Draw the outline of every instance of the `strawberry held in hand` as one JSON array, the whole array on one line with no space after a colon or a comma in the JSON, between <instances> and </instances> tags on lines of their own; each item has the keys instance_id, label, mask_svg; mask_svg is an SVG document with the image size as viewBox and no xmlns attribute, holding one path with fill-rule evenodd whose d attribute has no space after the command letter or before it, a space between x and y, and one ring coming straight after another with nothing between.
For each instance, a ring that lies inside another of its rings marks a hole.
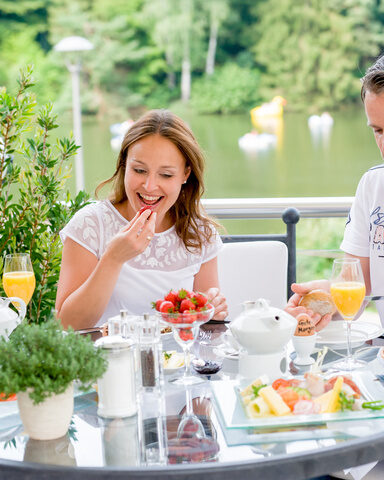
<instances>
[{"instance_id":1,"label":"strawberry held in hand","mask_svg":"<svg viewBox=\"0 0 384 480\"><path fill-rule=\"evenodd\" d=\"M170 290L164 297L164 298L152 303L152 307L163 314L163 319L172 323L188 323L190 324L196 321L208 321L211 317L213 313L213 306L209 304L206 296L199 292L189 291L185 289L179 289L178 291Z\"/></svg>"}]
</instances>

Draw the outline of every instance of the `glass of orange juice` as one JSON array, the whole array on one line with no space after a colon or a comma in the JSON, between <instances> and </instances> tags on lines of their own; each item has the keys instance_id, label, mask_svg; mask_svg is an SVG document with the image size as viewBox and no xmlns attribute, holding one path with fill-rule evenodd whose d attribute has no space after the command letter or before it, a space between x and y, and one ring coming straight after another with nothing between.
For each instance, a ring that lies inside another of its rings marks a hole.
<instances>
[{"instance_id":1,"label":"glass of orange juice","mask_svg":"<svg viewBox=\"0 0 384 480\"><path fill-rule=\"evenodd\" d=\"M25 301L26 306L31 299L35 288L35 278L29 253L16 253L14 254L10 254L5 256L3 275L3 288L8 297L18 297ZM16 309L19 306L15 304Z\"/></svg>"},{"instance_id":2,"label":"glass of orange juice","mask_svg":"<svg viewBox=\"0 0 384 480\"><path fill-rule=\"evenodd\" d=\"M367 363L353 358L351 343L351 322L359 311L364 299L366 290L362 271L359 259L346 257L334 260L331 280L331 294L335 304L339 312L342 316L346 323L347 343L347 356L333 366L342 370L353 370L361 367Z\"/></svg>"}]
</instances>

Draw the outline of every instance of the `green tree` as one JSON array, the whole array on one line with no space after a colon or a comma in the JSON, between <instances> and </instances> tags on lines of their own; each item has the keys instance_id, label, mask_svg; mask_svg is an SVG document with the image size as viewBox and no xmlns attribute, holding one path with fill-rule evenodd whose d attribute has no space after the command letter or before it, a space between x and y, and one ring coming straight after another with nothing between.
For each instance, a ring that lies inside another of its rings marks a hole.
<instances>
[{"instance_id":1,"label":"green tree","mask_svg":"<svg viewBox=\"0 0 384 480\"><path fill-rule=\"evenodd\" d=\"M158 84L158 80L165 78L166 65L163 59L161 50L155 45L149 32L147 23L140 15L142 0L136 0L124 3L119 0L115 0L108 3L97 0L93 2L65 0L63 2L56 0L57 4L50 11L50 21L53 43L65 36L76 34L88 38L94 45L94 50L90 52L83 58L83 91L89 93L84 95L85 103L82 108L91 112L97 112L101 115L116 108L120 114L129 108L144 105L146 96L151 94Z\"/></svg>"},{"instance_id":2,"label":"green tree","mask_svg":"<svg viewBox=\"0 0 384 480\"><path fill-rule=\"evenodd\" d=\"M16 2L12 0L0 0L0 84L10 88L19 71L25 64L32 63L39 66L35 74L37 82L33 88L42 104L46 102L54 96L57 91L61 89L62 81L62 69L58 67L47 52L51 48L48 39L48 25L47 20L48 10L51 0L21 0Z\"/></svg>"},{"instance_id":3,"label":"green tree","mask_svg":"<svg viewBox=\"0 0 384 480\"><path fill-rule=\"evenodd\" d=\"M192 106L200 113L230 113L241 112L247 110L260 100L259 91L260 76L258 71L240 67L234 63L227 63L222 67L217 68L213 75L206 76L194 82L192 92Z\"/></svg>"},{"instance_id":4,"label":"green tree","mask_svg":"<svg viewBox=\"0 0 384 480\"><path fill-rule=\"evenodd\" d=\"M379 37L379 24L372 16L374 0L266 0L256 7L260 20L256 26L257 42L254 48L256 62L264 69L263 85L269 93L278 92L287 98L290 109L299 109L309 106L313 110L332 108L346 102L355 100L359 92L358 70L360 59L365 55L378 53Z\"/></svg>"},{"instance_id":5,"label":"green tree","mask_svg":"<svg viewBox=\"0 0 384 480\"><path fill-rule=\"evenodd\" d=\"M209 2L204 4L208 12L209 22L209 39L208 46L205 69L205 73L208 75L212 75L214 73L215 61L218 37L219 33L219 29L222 23L228 15L229 9L228 2L225 0L212 0Z\"/></svg>"}]
</instances>

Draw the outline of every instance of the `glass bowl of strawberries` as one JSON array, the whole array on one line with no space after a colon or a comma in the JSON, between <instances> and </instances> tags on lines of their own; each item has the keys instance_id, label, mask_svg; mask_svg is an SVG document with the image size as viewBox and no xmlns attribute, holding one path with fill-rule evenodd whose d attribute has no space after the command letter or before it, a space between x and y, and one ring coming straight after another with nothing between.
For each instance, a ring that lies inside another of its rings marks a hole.
<instances>
[{"instance_id":1,"label":"glass bowl of strawberries","mask_svg":"<svg viewBox=\"0 0 384 480\"><path fill-rule=\"evenodd\" d=\"M204 294L197 292L189 291L185 289L181 289L177 291L172 290L163 298L153 303L153 307L156 309L157 315L162 323L172 327L175 340L183 349L185 360L185 366L184 375L171 381L174 383L184 385L190 385L203 382L205 380L192 374L190 362L190 351L193 344L198 335L200 325L206 323L213 317L214 311L214 307L209 303L207 298Z\"/></svg>"}]
</instances>

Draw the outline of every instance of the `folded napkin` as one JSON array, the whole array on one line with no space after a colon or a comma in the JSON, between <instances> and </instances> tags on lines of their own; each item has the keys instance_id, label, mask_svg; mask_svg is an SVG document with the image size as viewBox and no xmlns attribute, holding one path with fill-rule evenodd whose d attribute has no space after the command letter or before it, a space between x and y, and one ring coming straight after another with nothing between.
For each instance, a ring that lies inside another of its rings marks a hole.
<instances>
[{"instance_id":1,"label":"folded napkin","mask_svg":"<svg viewBox=\"0 0 384 480\"><path fill-rule=\"evenodd\" d=\"M345 469L341 472L335 472L330 475L333 477L350 480L360 480L364 478L368 473L370 471L375 467L378 462L377 461L370 463Z\"/></svg>"},{"instance_id":2,"label":"folded napkin","mask_svg":"<svg viewBox=\"0 0 384 480\"><path fill-rule=\"evenodd\" d=\"M344 473L348 474L349 473L353 478L353 480L360 480L364 478L370 470L371 470L375 467L378 462L377 461L348 469L344 469Z\"/></svg>"}]
</instances>

